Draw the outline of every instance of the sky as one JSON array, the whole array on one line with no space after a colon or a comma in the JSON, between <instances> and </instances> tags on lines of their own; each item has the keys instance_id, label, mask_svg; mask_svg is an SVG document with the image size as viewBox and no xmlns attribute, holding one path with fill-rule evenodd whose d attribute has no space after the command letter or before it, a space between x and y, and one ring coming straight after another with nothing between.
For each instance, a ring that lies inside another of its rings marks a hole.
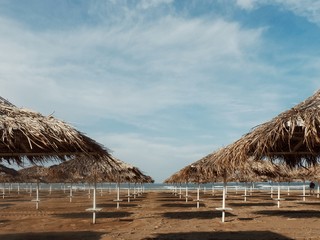
<instances>
[{"instance_id":1,"label":"sky","mask_svg":"<svg viewBox=\"0 0 320 240\"><path fill-rule=\"evenodd\" d=\"M268 121L314 94L320 86L320 1L305 0L84 0L0 0L0 95L17 106L27 108L63 120L103 145L116 157L141 169L144 173L153 177L156 182L161 182L185 166L235 141L259 124Z\"/></svg>"}]
</instances>

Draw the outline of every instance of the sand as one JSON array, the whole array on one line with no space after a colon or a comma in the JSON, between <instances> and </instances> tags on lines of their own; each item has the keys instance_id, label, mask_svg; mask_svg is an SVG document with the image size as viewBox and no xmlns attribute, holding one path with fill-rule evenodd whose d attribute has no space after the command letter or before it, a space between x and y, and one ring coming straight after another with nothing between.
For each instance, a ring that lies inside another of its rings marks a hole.
<instances>
[{"instance_id":1,"label":"sand","mask_svg":"<svg viewBox=\"0 0 320 240\"><path fill-rule=\"evenodd\" d=\"M97 194L97 207L101 207L102 211L97 214L96 224L92 224L92 213L86 212L85 209L92 207L92 200L85 191L76 191L70 204L67 192L55 191L50 195L47 190L41 190L40 195L40 206L38 210L35 209L35 203L30 200L35 198L22 190L19 195L15 192L0 199L0 240L33 239L86 239L90 240L129 239L264 239L320 239L320 199L315 196L307 197L305 201L299 196L300 192L291 192L290 196L283 193L282 197L287 200L281 202L280 208L277 207L276 202L272 200L269 193L260 191L256 192L244 202L243 193L229 191L226 205L234 210L226 214L226 222L221 223L221 212L215 210L216 207L221 207L221 199L222 193L217 191L214 197L210 191L201 194L202 201L199 208L195 208L197 203L190 198L188 202L178 196L174 196L170 191L149 191L127 203L126 193L125 189L121 193L123 200L118 210L114 201L116 197L116 192ZM189 194L195 199L196 191Z\"/></svg>"}]
</instances>

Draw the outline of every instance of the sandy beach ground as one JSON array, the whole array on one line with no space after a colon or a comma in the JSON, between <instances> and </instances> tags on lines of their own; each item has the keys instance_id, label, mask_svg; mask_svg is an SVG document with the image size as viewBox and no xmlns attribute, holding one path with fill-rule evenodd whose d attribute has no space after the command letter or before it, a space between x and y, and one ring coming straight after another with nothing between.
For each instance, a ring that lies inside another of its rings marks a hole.
<instances>
[{"instance_id":1,"label":"sandy beach ground","mask_svg":"<svg viewBox=\"0 0 320 240\"><path fill-rule=\"evenodd\" d=\"M97 207L101 207L102 211L97 214L96 224L92 224L92 213L86 212L85 209L92 207L92 198L88 198L87 191L76 191L71 203L69 201L68 192L54 191L50 196L47 190L42 190L39 195L41 200L39 210L35 210L35 203L30 200L35 198L22 190L18 196L17 191L5 195L4 199L0 197L0 240L14 240L21 239L25 240L50 239L87 239L91 240L130 239L266 239L320 239L320 199L315 196L307 197L306 201L302 201L301 192L291 192L290 197L284 192L281 197L286 198L278 209L275 201L271 199L269 192L256 191L244 203L243 192L237 192L229 191L227 202L227 207L234 209L226 215L226 223L221 223L221 212L215 210L216 207L221 207L222 192L217 192L213 197L210 191L200 194L203 201L198 209L194 200L197 192L190 192L191 198L186 202L185 198L176 197L169 191L149 191L127 203L126 190L121 191L123 201L117 210L115 201L116 192L104 191L101 197L97 192Z\"/></svg>"}]
</instances>

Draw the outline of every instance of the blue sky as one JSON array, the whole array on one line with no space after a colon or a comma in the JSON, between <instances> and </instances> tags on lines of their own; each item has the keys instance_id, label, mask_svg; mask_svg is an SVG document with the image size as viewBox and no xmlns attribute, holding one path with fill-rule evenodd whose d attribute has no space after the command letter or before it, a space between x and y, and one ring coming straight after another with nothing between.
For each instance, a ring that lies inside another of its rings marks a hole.
<instances>
[{"instance_id":1,"label":"blue sky","mask_svg":"<svg viewBox=\"0 0 320 240\"><path fill-rule=\"evenodd\" d=\"M235 141L253 127L270 119L312 95L320 86L320 1L303 0L215 0L146 0L142 1L108 0L27 0L0 0L0 95L18 106L35 110L45 115L51 114L71 124L112 151L113 155L124 161L137 166L147 174L151 175L157 182L161 182L176 171L212 152Z\"/></svg>"}]
</instances>

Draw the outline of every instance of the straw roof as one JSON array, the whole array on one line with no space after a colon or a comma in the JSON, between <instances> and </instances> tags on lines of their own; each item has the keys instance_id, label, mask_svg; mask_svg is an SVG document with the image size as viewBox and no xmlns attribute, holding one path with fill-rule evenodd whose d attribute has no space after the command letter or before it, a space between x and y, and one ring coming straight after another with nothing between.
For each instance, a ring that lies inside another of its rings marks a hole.
<instances>
[{"instance_id":1,"label":"straw roof","mask_svg":"<svg viewBox=\"0 0 320 240\"><path fill-rule=\"evenodd\" d=\"M48 168L47 168L43 166L30 166L32 167L24 168L18 171L19 173L19 178L21 182L47 182L48 172Z\"/></svg>"},{"instance_id":2,"label":"straw roof","mask_svg":"<svg viewBox=\"0 0 320 240\"><path fill-rule=\"evenodd\" d=\"M270 121L260 125L255 128L238 142L240 150L237 158L240 159L242 154L247 154L252 155L259 159L266 158L273 160L278 159L282 160L291 166L315 164L318 160L320 153L320 90L315 93L315 94L299 104L275 117Z\"/></svg>"},{"instance_id":3,"label":"straw roof","mask_svg":"<svg viewBox=\"0 0 320 240\"><path fill-rule=\"evenodd\" d=\"M16 176L10 175L12 174L7 174L3 172L0 172L0 183L12 183L17 181L18 177L16 174Z\"/></svg>"},{"instance_id":4,"label":"straw roof","mask_svg":"<svg viewBox=\"0 0 320 240\"><path fill-rule=\"evenodd\" d=\"M23 108L19 108L15 106L8 101L0 97L0 162L5 160L10 163L13 162L21 165L25 157L32 163L40 162L53 159L58 160L66 160L70 156L80 153L105 155L109 155L107 151L104 147L66 123L51 116L44 116L39 113Z\"/></svg>"},{"instance_id":5,"label":"straw roof","mask_svg":"<svg viewBox=\"0 0 320 240\"><path fill-rule=\"evenodd\" d=\"M223 159L229 152L232 145L230 145L206 156L203 158L183 168L179 171L175 173L165 180L165 183L181 183L185 182L202 183L212 182L224 180L231 181L249 182L254 181L264 181L268 179L278 179L288 177L288 172L285 166L277 165L269 161L257 160L247 157L246 161L236 167L224 164Z\"/></svg>"},{"instance_id":6,"label":"straw roof","mask_svg":"<svg viewBox=\"0 0 320 240\"><path fill-rule=\"evenodd\" d=\"M0 164L0 173L4 173L7 174L14 176L15 176L19 173L14 169L10 168Z\"/></svg>"},{"instance_id":7,"label":"straw roof","mask_svg":"<svg viewBox=\"0 0 320 240\"><path fill-rule=\"evenodd\" d=\"M111 158L106 156L97 158L89 157L85 155L81 155L76 157L72 159L59 164L60 165L54 165L49 168L50 173L50 179L55 179L56 182L64 182L93 182L110 181L115 178L114 173L115 171L120 169L118 163Z\"/></svg>"},{"instance_id":8,"label":"straw roof","mask_svg":"<svg viewBox=\"0 0 320 240\"><path fill-rule=\"evenodd\" d=\"M114 180L118 182L123 182L142 183L153 183L154 181L151 176L146 175L138 168L128 163L122 161L116 158L112 158L119 164L120 168L120 170L115 173L116 178Z\"/></svg>"},{"instance_id":9,"label":"straw roof","mask_svg":"<svg viewBox=\"0 0 320 240\"><path fill-rule=\"evenodd\" d=\"M164 183L204 183L213 182L217 179L217 175L214 168L210 168L206 167L205 166L206 159L208 159L208 155L206 157L184 167L180 170L173 174L168 178L164 180Z\"/></svg>"},{"instance_id":10,"label":"straw roof","mask_svg":"<svg viewBox=\"0 0 320 240\"><path fill-rule=\"evenodd\" d=\"M149 176L145 175L137 168L111 156L108 157L106 156L98 158L88 158L88 156L83 155L57 165L50 167L50 175L51 179L55 178L57 182L59 178L60 180L66 182L77 182L81 181L92 182L151 182L154 180Z\"/></svg>"}]
</instances>

